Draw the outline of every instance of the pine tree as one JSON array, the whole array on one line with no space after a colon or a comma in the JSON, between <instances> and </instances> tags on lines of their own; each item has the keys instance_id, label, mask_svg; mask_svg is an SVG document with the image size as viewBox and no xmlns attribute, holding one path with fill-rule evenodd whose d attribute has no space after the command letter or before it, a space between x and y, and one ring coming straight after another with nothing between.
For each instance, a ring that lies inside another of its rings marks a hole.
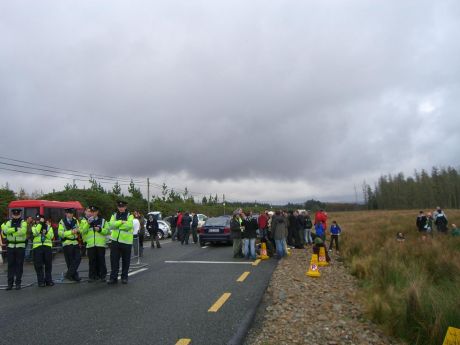
<instances>
[{"instance_id":1,"label":"pine tree","mask_svg":"<svg viewBox=\"0 0 460 345\"><path fill-rule=\"evenodd\" d=\"M112 188L112 193L118 196L119 195L121 194L121 187L118 181L117 181Z\"/></svg>"}]
</instances>

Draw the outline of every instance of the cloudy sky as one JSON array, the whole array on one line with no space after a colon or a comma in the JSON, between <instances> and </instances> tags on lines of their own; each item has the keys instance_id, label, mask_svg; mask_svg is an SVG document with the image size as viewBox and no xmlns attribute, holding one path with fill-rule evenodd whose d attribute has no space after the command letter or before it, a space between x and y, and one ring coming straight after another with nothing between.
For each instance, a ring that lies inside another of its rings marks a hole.
<instances>
[{"instance_id":1,"label":"cloudy sky","mask_svg":"<svg viewBox=\"0 0 460 345\"><path fill-rule=\"evenodd\" d=\"M197 194L224 193L228 199L278 201L318 198L322 200L355 200L354 186L359 187L364 180L372 184L379 175L445 165L460 166L460 1L345 1L271 0L249 1L172 0L156 1L0 1L0 156L89 173L144 180L149 176L154 183L189 189ZM0 184L7 182L15 189L23 186L27 191L60 189L68 180L0 170ZM0 168L13 169L11 165L0 164Z\"/></svg>"}]
</instances>

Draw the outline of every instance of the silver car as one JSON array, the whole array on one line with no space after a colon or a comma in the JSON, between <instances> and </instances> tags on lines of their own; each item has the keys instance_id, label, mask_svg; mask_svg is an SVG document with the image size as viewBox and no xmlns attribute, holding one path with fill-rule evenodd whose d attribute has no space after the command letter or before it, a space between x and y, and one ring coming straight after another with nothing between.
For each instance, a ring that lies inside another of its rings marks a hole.
<instances>
[{"instance_id":1,"label":"silver car","mask_svg":"<svg viewBox=\"0 0 460 345\"><path fill-rule=\"evenodd\" d=\"M160 240L166 238L172 237L171 226L167 221L161 220L157 220L159 229L158 232L158 236ZM145 234L145 238L150 238L150 235L148 231L146 229Z\"/></svg>"}]
</instances>

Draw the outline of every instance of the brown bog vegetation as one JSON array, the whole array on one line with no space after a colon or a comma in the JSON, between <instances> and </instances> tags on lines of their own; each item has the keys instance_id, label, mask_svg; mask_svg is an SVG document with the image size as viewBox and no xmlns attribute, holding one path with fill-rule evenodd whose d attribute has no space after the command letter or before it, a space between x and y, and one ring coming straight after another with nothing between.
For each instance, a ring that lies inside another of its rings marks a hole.
<instances>
[{"instance_id":1,"label":"brown bog vegetation","mask_svg":"<svg viewBox=\"0 0 460 345\"><path fill-rule=\"evenodd\" d=\"M336 213L330 214L330 220L337 220L343 229L342 244L342 253L352 274L360 279L364 301L370 318L381 325L391 334L401 338L410 344L441 344L448 326L460 327L460 238L438 234L434 229L434 238L423 241L415 226L415 219L419 210L411 211L373 211ZM449 221L449 231L452 223L460 224L460 210L446 210ZM406 238L405 242L396 242L397 232L403 232Z\"/></svg>"}]
</instances>

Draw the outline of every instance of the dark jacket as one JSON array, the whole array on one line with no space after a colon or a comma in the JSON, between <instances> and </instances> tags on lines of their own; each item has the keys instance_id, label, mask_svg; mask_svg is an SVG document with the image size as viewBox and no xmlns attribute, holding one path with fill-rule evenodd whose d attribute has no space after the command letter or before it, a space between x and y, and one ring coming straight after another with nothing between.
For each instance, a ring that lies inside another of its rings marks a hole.
<instances>
[{"instance_id":1,"label":"dark jacket","mask_svg":"<svg viewBox=\"0 0 460 345\"><path fill-rule=\"evenodd\" d=\"M182 218L181 225L182 225L182 229L186 230L190 230L192 221L192 217L187 213L185 213Z\"/></svg>"},{"instance_id":2,"label":"dark jacket","mask_svg":"<svg viewBox=\"0 0 460 345\"><path fill-rule=\"evenodd\" d=\"M238 219L234 217L232 217L232 219L230 221L230 227L232 238L237 239L241 239L241 227L240 223Z\"/></svg>"},{"instance_id":3,"label":"dark jacket","mask_svg":"<svg viewBox=\"0 0 460 345\"><path fill-rule=\"evenodd\" d=\"M294 231L298 230L298 228L297 217L295 215L291 214L288 217L288 227L289 231Z\"/></svg>"},{"instance_id":4,"label":"dark jacket","mask_svg":"<svg viewBox=\"0 0 460 345\"><path fill-rule=\"evenodd\" d=\"M427 217L424 215L418 215L416 221L416 225L419 231L423 231L425 230L425 226L427 222Z\"/></svg>"},{"instance_id":5,"label":"dark jacket","mask_svg":"<svg viewBox=\"0 0 460 345\"><path fill-rule=\"evenodd\" d=\"M306 229L306 220L304 216L302 215L298 215L297 218L297 230L302 230Z\"/></svg>"},{"instance_id":6,"label":"dark jacket","mask_svg":"<svg viewBox=\"0 0 460 345\"><path fill-rule=\"evenodd\" d=\"M157 233L159 228L157 219L154 216L152 221L149 219L146 224L146 228L150 235L152 235L152 236Z\"/></svg>"},{"instance_id":7,"label":"dark jacket","mask_svg":"<svg viewBox=\"0 0 460 345\"><path fill-rule=\"evenodd\" d=\"M256 219L252 218L247 218L242 221L242 225L244 228L244 232L242 233L242 237L245 238L252 239L257 237L258 224Z\"/></svg>"},{"instance_id":8,"label":"dark jacket","mask_svg":"<svg viewBox=\"0 0 460 345\"><path fill-rule=\"evenodd\" d=\"M287 236L287 224L286 220L283 216L279 215L279 216L274 215L271 222L271 228L272 236L274 240L281 240L286 238Z\"/></svg>"},{"instance_id":9,"label":"dark jacket","mask_svg":"<svg viewBox=\"0 0 460 345\"><path fill-rule=\"evenodd\" d=\"M194 228L198 227L198 223L199 223L197 215L196 214L193 216L192 223L192 228Z\"/></svg>"}]
</instances>

